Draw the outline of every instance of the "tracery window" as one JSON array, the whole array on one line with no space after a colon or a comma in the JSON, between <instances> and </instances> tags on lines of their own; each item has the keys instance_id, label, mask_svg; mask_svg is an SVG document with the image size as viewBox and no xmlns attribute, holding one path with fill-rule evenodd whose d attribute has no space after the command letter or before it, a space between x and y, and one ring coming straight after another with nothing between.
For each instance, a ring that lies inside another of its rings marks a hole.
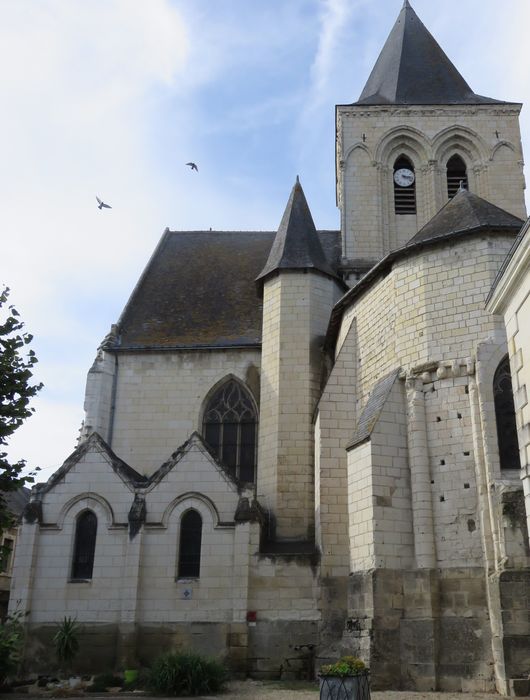
<instances>
[{"instance_id":1,"label":"tracery window","mask_svg":"<svg viewBox=\"0 0 530 700\"><path fill-rule=\"evenodd\" d=\"M178 578L199 578L200 574L201 545L202 539L202 519L199 513L195 510L191 509L186 512L181 519L179 548L178 569Z\"/></svg>"},{"instance_id":2,"label":"tracery window","mask_svg":"<svg viewBox=\"0 0 530 700\"><path fill-rule=\"evenodd\" d=\"M512 381L508 356L506 356L499 365L495 373L493 383L495 413L496 417L498 443L501 469L520 469L520 460L512 385Z\"/></svg>"},{"instance_id":3,"label":"tracery window","mask_svg":"<svg viewBox=\"0 0 530 700\"><path fill-rule=\"evenodd\" d=\"M91 510L85 510L77 517L71 575L72 580L87 580L92 579L95 552L97 529L97 517Z\"/></svg>"},{"instance_id":4,"label":"tracery window","mask_svg":"<svg viewBox=\"0 0 530 700\"><path fill-rule=\"evenodd\" d=\"M248 393L240 383L234 380L229 380L216 391L209 401L204 414L203 425L203 434L206 441L219 458L238 479L245 482L253 482L255 478L257 422L257 416L253 401Z\"/></svg>"},{"instance_id":5,"label":"tracery window","mask_svg":"<svg viewBox=\"0 0 530 700\"><path fill-rule=\"evenodd\" d=\"M394 195L395 211L396 215L416 214L416 185L414 167L410 160L404 156L400 156L395 162L393 170Z\"/></svg>"},{"instance_id":6,"label":"tracery window","mask_svg":"<svg viewBox=\"0 0 530 700\"><path fill-rule=\"evenodd\" d=\"M462 158L458 155L454 155L447 161L447 184L448 198L452 199L459 190L461 184L464 189L468 189L468 185L467 168Z\"/></svg>"}]
</instances>

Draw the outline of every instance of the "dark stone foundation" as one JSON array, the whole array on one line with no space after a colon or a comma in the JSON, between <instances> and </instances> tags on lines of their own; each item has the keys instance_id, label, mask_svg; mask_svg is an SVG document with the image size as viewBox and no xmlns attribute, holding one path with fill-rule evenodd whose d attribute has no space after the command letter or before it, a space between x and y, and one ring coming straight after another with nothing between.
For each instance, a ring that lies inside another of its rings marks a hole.
<instances>
[{"instance_id":1,"label":"dark stone foundation","mask_svg":"<svg viewBox=\"0 0 530 700\"><path fill-rule=\"evenodd\" d=\"M480 567L438 570L377 570L353 574L346 579L321 580L320 620L261 620L259 610L256 623L218 623L198 622L135 626L131 625L82 624L81 647L74 669L82 673L149 665L159 654L172 650L189 649L222 659L236 677L273 678L307 678L314 675L320 665L347 653L360 656L370 665L372 688L420 691L494 692L496 687L521 693L530 668L530 570L507 571L488 580ZM24 671L38 673L57 669L53 641L56 625L40 625L27 628ZM494 607L497 624L489 617L487 587ZM492 629L500 630L492 640Z\"/></svg>"}]
</instances>

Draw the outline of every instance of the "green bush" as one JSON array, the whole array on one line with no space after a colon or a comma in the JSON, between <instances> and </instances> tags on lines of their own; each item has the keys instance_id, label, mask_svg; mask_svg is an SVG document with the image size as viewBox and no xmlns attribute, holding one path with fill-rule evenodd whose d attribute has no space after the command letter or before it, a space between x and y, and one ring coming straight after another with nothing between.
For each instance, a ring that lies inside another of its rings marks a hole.
<instances>
[{"instance_id":1,"label":"green bush","mask_svg":"<svg viewBox=\"0 0 530 700\"><path fill-rule=\"evenodd\" d=\"M330 675L343 677L348 676L356 676L364 674L367 670L367 668L363 661L353 656L344 656L337 663L321 666L319 674L323 676L328 676Z\"/></svg>"},{"instance_id":2,"label":"green bush","mask_svg":"<svg viewBox=\"0 0 530 700\"><path fill-rule=\"evenodd\" d=\"M91 684L87 689L88 692L93 692L98 693L105 692L108 687L123 687L125 681L119 676L115 675L111 672L109 672L95 676Z\"/></svg>"},{"instance_id":3,"label":"green bush","mask_svg":"<svg viewBox=\"0 0 530 700\"><path fill-rule=\"evenodd\" d=\"M149 689L158 694L168 696L194 696L209 693L219 692L227 679L227 671L221 663L213 659L206 658L192 652L182 652L178 653L168 653L158 658L154 663L149 673L148 682Z\"/></svg>"},{"instance_id":4,"label":"green bush","mask_svg":"<svg viewBox=\"0 0 530 700\"><path fill-rule=\"evenodd\" d=\"M23 613L20 611L16 611L11 615L7 616L4 622L0 624L0 686L5 684L8 677L17 671L20 659L24 638L24 632L22 623Z\"/></svg>"}]
</instances>

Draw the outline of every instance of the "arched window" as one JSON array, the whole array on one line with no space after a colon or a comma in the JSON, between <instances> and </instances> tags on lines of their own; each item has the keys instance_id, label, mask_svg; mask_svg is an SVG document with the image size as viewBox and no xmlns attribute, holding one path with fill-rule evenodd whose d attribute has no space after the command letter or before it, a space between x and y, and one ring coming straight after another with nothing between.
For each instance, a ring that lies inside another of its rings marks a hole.
<instances>
[{"instance_id":1,"label":"arched window","mask_svg":"<svg viewBox=\"0 0 530 700\"><path fill-rule=\"evenodd\" d=\"M414 168L410 160L404 156L400 156L395 162L393 172L395 211L396 215L416 214L416 200L415 175Z\"/></svg>"},{"instance_id":2,"label":"arched window","mask_svg":"<svg viewBox=\"0 0 530 700\"><path fill-rule=\"evenodd\" d=\"M447 161L447 184L448 198L452 199L458 191L461 183L464 188L468 190L468 182L466 166L462 158L458 155L454 155Z\"/></svg>"},{"instance_id":3,"label":"arched window","mask_svg":"<svg viewBox=\"0 0 530 700\"><path fill-rule=\"evenodd\" d=\"M75 580L86 580L92 578L95 551L97 530L97 517L92 511L86 510L79 515L76 522L75 539L72 565L71 578Z\"/></svg>"},{"instance_id":4,"label":"arched window","mask_svg":"<svg viewBox=\"0 0 530 700\"><path fill-rule=\"evenodd\" d=\"M495 373L493 382L494 398L498 443L501 469L520 469L520 461L512 386L509 359L507 355L499 365Z\"/></svg>"},{"instance_id":5,"label":"arched window","mask_svg":"<svg viewBox=\"0 0 530 700\"><path fill-rule=\"evenodd\" d=\"M178 578L199 578L200 572L201 546L202 534L202 520L200 514L195 510L191 509L184 514L181 520L178 565Z\"/></svg>"},{"instance_id":6,"label":"arched window","mask_svg":"<svg viewBox=\"0 0 530 700\"><path fill-rule=\"evenodd\" d=\"M203 425L203 434L206 441L222 462L228 467L235 477L244 482L253 482L255 478L257 419L254 404L250 396L241 384L234 380L229 380L216 391L209 401L204 414Z\"/></svg>"}]
</instances>

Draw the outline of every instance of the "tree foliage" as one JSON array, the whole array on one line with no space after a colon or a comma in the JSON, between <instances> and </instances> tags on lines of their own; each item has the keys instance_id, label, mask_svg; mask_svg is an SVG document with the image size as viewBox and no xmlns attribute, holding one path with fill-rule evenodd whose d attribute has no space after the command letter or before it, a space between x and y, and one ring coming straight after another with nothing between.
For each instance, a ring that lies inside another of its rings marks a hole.
<instances>
[{"instance_id":1,"label":"tree foliage","mask_svg":"<svg viewBox=\"0 0 530 700\"><path fill-rule=\"evenodd\" d=\"M24 331L24 324L14 306L8 304L9 288L5 287L0 290L0 531L12 525L12 517L6 507L5 494L17 490L26 484L33 482L34 473L21 475L26 465L25 459L12 464L4 450L10 437L35 410L28 404L42 387L42 383L34 384L29 383L33 375L32 369L37 361L34 351L28 348L33 336Z\"/></svg>"}]
</instances>

